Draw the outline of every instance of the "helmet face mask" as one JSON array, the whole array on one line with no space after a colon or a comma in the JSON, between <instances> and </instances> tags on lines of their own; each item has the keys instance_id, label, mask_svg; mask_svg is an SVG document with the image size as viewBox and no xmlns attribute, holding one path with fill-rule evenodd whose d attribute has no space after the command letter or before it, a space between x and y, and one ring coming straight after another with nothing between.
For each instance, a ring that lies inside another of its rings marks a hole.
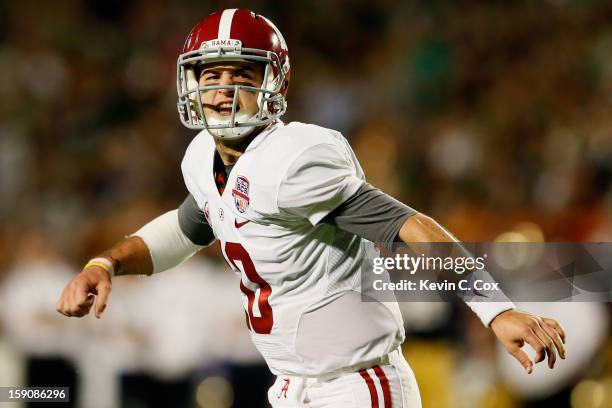
<instances>
[{"instance_id":1,"label":"helmet face mask","mask_svg":"<svg viewBox=\"0 0 612 408\"><path fill-rule=\"evenodd\" d=\"M178 109L181 122L187 127L193 129L206 129L215 137L222 139L236 139L244 137L260 126L266 125L280 118L286 111L286 102L285 98L290 70L288 52L281 34L269 20L245 10L225 10L221 15L214 13L195 27L190 34L177 63L177 77ZM263 80L259 86L240 84L221 85L217 84L205 85L200 84L198 76L199 67L237 61L264 65ZM218 92L222 90L233 96L231 113L222 119L206 114L202 95L207 92ZM238 111L238 103L241 92L257 93L258 111L254 114ZM235 37L242 37L260 47L256 48L246 48L241 38L209 38L213 36L222 36L223 24L227 35L231 32ZM227 27L228 13L230 29L228 33ZM216 32L215 22L220 27Z\"/></svg>"}]
</instances>

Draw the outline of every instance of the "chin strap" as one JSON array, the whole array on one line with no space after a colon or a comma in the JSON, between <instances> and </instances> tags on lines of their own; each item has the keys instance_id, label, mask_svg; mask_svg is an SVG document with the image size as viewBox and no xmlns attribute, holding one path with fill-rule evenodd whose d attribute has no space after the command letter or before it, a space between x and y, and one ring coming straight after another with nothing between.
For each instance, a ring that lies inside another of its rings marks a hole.
<instances>
[{"instance_id":1,"label":"chin strap","mask_svg":"<svg viewBox=\"0 0 612 408\"><path fill-rule=\"evenodd\" d=\"M215 129L208 129L208 132L216 138L225 140L234 139L239 139L247 136L252 133L256 126L252 126L250 127L235 127Z\"/></svg>"}]
</instances>

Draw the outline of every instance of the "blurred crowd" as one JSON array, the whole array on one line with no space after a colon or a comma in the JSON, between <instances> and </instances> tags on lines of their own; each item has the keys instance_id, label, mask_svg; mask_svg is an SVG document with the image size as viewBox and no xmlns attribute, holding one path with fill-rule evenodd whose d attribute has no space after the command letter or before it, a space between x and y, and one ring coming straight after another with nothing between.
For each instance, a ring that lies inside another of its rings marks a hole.
<instances>
[{"instance_id":1,"label":"blurred crowd","mask_svg":"<svg viewBox=\"0 0 612 408\"><path fill-rule=\"evenodd\" d=\"M180 127L176 107L176 59L188 31L211 11L240 5L265 15L277 24L288 42L293 69L285 119L314 123L342 131L356 151L370 183L440 221L464 241L494 241L509 237L550 241L612 241L612 3L605 1L552 0L538 2L472 1L370 1L290 2L256 0L239 3L227 1L64 0L43 2L0 0L0 327L0 386L28 383L45 359L59 356L75 373L80 392L76 400L83 407L146 406L137 390L181 379L175 390L188 390L190 404L211 407L239 406L241 377L269 380L246 336L235 277L219 261L217 248L211 248L180 270L148 279L124 279L116 284L108 313L101 321L65 319L53 311L62 287L85 261L162 212L175 208L186 194L180 171L181 156L195 132ZM567 324L569 333L584 334L568 352L570 359L551 375L541 367L527 382L460 304L403 304L409 337L404 349L417 374L426 407L490 407L553 406L596 407L612 406L612 342L608 332L607 304L529 305ZM212 403L205 395L218 395Z\"/></svg>"}]
</instances>

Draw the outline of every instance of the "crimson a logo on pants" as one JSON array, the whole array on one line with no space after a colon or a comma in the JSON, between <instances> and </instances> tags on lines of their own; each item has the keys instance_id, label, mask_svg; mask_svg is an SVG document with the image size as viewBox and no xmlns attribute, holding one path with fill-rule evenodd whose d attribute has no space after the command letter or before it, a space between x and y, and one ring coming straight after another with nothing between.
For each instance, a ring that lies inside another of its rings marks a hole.
<instances>
[{"instance_id":1,"label":"crimson a logo on pants","mask_svg":"<svg viewBox=\"0 0 612 408\"><path fill-rule=\"evenodd\" d=\"M287 398L287 394L289 387L290 383L290 379L289 378L285 378L284 380L283 378L284 383L282 388L280 392L277 396L278 400L279 399L284 395L285 400Z\"/></svg>"}]
</instances>

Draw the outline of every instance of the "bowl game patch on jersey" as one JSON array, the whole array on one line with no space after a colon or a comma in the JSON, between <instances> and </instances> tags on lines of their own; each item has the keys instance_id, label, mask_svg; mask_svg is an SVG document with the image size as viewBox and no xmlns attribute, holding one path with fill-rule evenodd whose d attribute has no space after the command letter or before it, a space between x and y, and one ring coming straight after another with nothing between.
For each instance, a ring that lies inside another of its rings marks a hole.
<instances>
[{"instance_id":1,"label":"bowl game patch on jersey","mask_svg":"<svg viewBox=\"0 0 612 408\"><path fill-rule=\"evenodd\" d=\"M232 195L234 198L234 202L237 209L240 213L245 213L249 205L249 198L248 194L249 190L249 182L247 178L243 176L238 176L236 180L236 185L234 189L232 189Z\"/></svg>"}]
</instances>

